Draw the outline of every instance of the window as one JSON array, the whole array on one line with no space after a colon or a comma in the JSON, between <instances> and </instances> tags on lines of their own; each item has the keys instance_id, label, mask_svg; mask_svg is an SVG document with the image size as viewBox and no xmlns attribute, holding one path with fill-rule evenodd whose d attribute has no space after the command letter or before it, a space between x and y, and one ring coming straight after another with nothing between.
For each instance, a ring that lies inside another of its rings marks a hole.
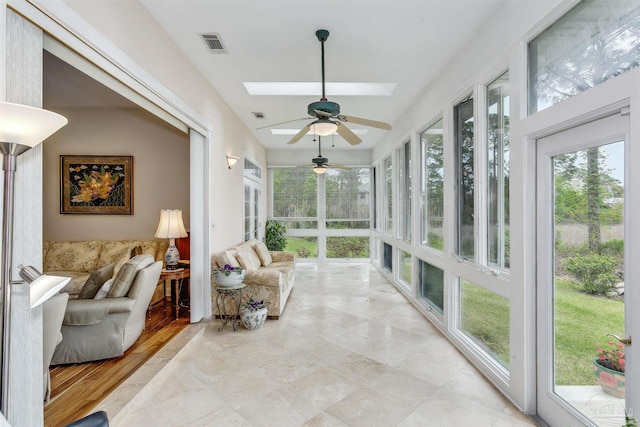
<instances>
[{"instance_id":1,"label":"window","mask_svg":"<svg viewBox=\"0 0 640 427\"><path fill-rule=\"evenodd\" d=\"M305 228L317 228L317 175L313 172L311 168L278 168L272 170L272 194L273 198L272 217L283 220L288 229Z\"/></svg>"},{"instance_id":2,"label":"window","mask_svg":"<svg viewBox=\"0 0 640 427\"><path fill-rule=\"evenodd\" d=\"M411 209L411 145L409 140L398 150L399 168L399 180L400 184L399 193L400 201L399 203L400 211L399 215L400 219L401 238L406 241L410 242L412 237L411 230L411 217L412 219Z\"/></svg>"},{"instance_id":3,"label":"window","mask_svg":"<svg viewBox=\"0 0 640 427\"><path fill-rule=\"evenodd\" d=\"M420 179L421 229L421 244L439 250L443 250L443 204L444 185L443 148L443 121L441 119L420 134Z\"/></svg>"},{"instance_id":4,"label":"window","mask_svg":"<svg viewBox=\"0 0 640 427\"><path fill-rule=\"evenodd\" d=\"M393 270L393 250L392 246L388 244L383 242L383 266L387 271L392 272Z\"/></svg>"},{"instance_id":5,"label":"window","mask_svg":"<svg viewBox=\"0 0 640 427\"><path fill-rule=\"evenodd\" d=\"M460 278L460 328L468 337L505 367L509 367L510 337L509 331L510 311L509 300Z\"/></svg>"},{"instance_id":6,"label":"window","mask_svg":"<svg viewBox=\"0 0 640 427\"><path fill-rule=\"evenodd\" d=\"M327 236L326 240L327 250L327 258L369 258L369 237L355 236L343 237L345 236Z\"/></svg>"},{"instance_id":7,"label":"window","mask_svg":"<svg viewBox=\"0 0 640 427\"><path fill-rule=\"evenodd\" d=\"M330 229L370 229L370 168L353 168L349 170L335 169L329 169L325 174L326 214L327 219L326 226Z\"/></svg>"},{"instance_id":8,"label":"window","mask_svg":"<svg viewBox=\"0 0 640 427\"><path fill-rule=\"evenodd\" d=\"M403 251L404 250L399 250L399 262L400 266L399 273L399 279L408 285L412 285L412 272L413 268L412 261L412 257L411 253Z\"/></svg>"},{"instance_id":9,"label":"window","mask_svg":"<svg viewBox=\"0 0 640 427\"><path fill-rule=\"evenodd\" d=\"M244 191L244 219L243 223L244 227L243 236L245 241L252 239L262 240L262 229L260 221L261 193L262 182L261 179L261 171L260 167L256 165L248 159L244 159L244 173L243 177Z\"/></svg>"},{"instance_id":10,"label":"window","mask_svg":"<svg viewBox=\"0 0 640 427\"><path fill-rule=\"evenodd\" d=\"M470 98L455 106L454 110L455 130L455 139L457 155L457 169L456 173L457 195L457 254L464 259L473 260L475 255L474 210L474 99Z\"/></svg>"},{"instance_id":11,"label":"window","mask_svg":"<svg viewBox=\"0 0 640 427\"><path fill-rule=\"evenodd\" d=\"M431 307L435 309L438 313L443 314L444 304L444 271L430 264L420 260L418 275L419 297Z\"/></svg>"},{"instance_id":12,"label":"window","mask_svg":"<svg viewBox=\"0 0 640 427\"><path fill-rule=\"evenodd\" d=\"M509 269L509 95L508 91L509 79L509 74L506 72L487 86L487 201L488 265L505 269Z\"/></svg>"},{"instance_id":13,"label":"window","mask_svg":"<svg viewBox=\"0 0 640 427\"><path fill-rule=\"evenodd\" d=\"M583 0L546 30L529 43L529 113L535 113L563 100L588 89L638 66L640 59L640 51L636 48L640 43L640 6L637 1L615 2L608 0Z\"/></svg>"},{"instance_id":14,"label":"window","mask_svg":"<svg viewBox=\"0 0 640 427\"><path fill-rule=\"evenodd\" d=\"M393 230L393 177L392 160L391 155L385 159L383 164L385 177L384 198L385 220L385 227L384 231L390 234Z\"/></svg>"}]
</instances>

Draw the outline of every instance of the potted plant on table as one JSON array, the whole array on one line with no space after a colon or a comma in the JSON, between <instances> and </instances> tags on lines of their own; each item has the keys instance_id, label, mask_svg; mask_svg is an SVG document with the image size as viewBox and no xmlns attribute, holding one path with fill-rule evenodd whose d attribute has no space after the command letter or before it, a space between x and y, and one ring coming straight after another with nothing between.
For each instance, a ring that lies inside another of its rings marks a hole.
<instances>
[{"instance_id":1,"label":"potted plant on table","mask_svg":"<svg viewBox=\"0 0 640 427\"><path fill-rule=\"evenodd\" d=\"M241 283L244 279L246 271L243 267L234 267L229 264L225 264L224 267L214 269L212 273L214 277L214 281L221 287L232 287Z\"/></svg>"},{"instance_id":2,"label":"potted plant on table","mask_svg":"<svg viewBox=\"0 0 640 427\"><path fill-rule=\"evenodd\" d=\"M264 323L267 317L267 305L268 303L263 300L257 301L250 299L242 305L240 313L241 320L245 328L252 330L260 328Z\"/></svg>"},{"instance_id":3,"label":"potted plant on table","mask_svg":"<svg viewBox=\"0 0 640 427\"><path fill-rule=\"evenodd\" d=\"M596 342L596 356L593 361L594 372L599 383L604 392L615 397L624 398L626 386L625 377L625 365L626 367L624 344L619 343L617 344L612 341L608 341L604 346Z\"/></svg>"}]
</instances>

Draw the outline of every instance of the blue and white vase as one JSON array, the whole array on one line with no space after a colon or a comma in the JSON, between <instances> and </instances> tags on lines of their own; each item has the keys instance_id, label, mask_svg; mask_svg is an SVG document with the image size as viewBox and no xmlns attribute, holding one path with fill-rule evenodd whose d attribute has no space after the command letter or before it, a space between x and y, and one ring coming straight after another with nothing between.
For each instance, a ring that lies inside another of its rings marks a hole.
<instances>
[{"instance_id":1,"label":"blue and white vase","mask_svg":"<svg viewBox=\"0 0 640 427\"><path fill-rule=\"evenodd\" d=\"M240 313L241 320L245 328L250 330L254 330L259 328L263 326L267 317L267 309L268 308L264 307L255 311L246 310L242 310Z\"/></svg>"}]
</instances>

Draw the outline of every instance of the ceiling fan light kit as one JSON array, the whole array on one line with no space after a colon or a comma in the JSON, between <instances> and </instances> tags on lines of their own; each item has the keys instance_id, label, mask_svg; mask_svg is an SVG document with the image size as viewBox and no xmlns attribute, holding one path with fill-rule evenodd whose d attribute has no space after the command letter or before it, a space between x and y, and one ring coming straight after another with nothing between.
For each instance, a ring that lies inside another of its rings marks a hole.
<instances>
[{"instance_id":1,"label":"ceiling fan light kit","mask_svg":"<svg viewBox=\"0 0 640 427\"><path fill-rule=\"evenodd\" d=\"M328 101L325 94L325 73L324 44L328 38L330 33L324 29L316 30L316 36L321 45L322 94L320 100L309 104L307 110L309 116L316 119L302 128L298 133L287 142L287 144L293 144L297 142L311 130L316 135L323 136L327 136L337 132L343 138L351 145L358 145L363 141L343 123L349 122L365 126L387 130L391 130L391 125L387 123L373 120L343 115L340 114L340 106L337 102ZM275 126L299 120L307 120L305 119L296 119L271 125ZM266 126L258 129L262 129L271 126ZM325 169L318 173L324 173Z\"/></svg>"}]
</instances>

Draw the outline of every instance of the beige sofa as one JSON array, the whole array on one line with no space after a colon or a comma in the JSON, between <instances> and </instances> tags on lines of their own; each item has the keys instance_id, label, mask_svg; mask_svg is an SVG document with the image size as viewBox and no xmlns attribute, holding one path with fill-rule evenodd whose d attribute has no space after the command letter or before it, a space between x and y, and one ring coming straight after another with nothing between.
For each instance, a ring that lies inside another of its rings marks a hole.
<instances>
[{"instance_id":1,"label":"beige sofa","mask_svg":"<svg viewBox=\"0 0 640 427\"><path fill-rule=\"evenodd\" d=\"M212 269L221 268L227 263L235 267L242 266L247 270L243 282L247 287L243 290L242 304L250 299L257 300L263 300L268 303L268 317L277 320L282 314L288 298L293 287L295 276L295 269L294 254L290 252L268 251L262 242L251 240L224 251L218 252L212 256ZM212 287L212 306L215 316L219 315L216 304L216 284L212 277L211 283Z\"/></svg>"},{"instance_id":2,"label":"beige sofa","mask_svg":"<svg viewBox=\"0 0 640 427\"><path fill-rule=\"evenodd\" d=\"M114 276L123 264L132 257L134 248L139 248L138 254L149 254L159 261L163 260L169 241L165 239L153 239L151 240L102 240L80 241L45 241L43 247L43 269L45 273L72 278L71 282L61 291L69 293L71 299L77 298L90 273L111 263L115 263Z\"/></svg>"}]
</instances>

